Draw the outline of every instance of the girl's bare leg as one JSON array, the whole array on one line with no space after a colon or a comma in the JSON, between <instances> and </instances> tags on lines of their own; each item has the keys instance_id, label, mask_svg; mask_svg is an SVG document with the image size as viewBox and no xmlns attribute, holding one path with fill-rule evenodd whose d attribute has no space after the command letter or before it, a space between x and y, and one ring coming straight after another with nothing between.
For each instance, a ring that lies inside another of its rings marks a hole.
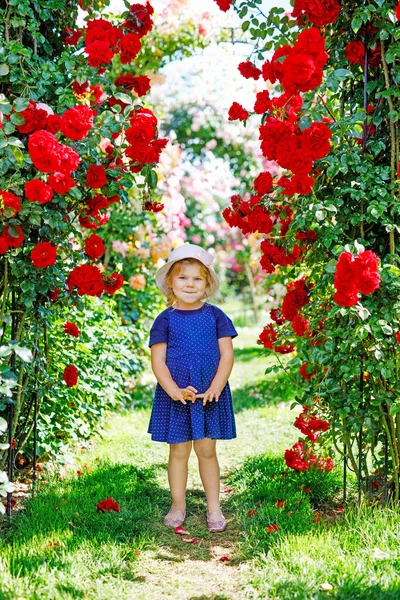
<instances>
[{"instance_id":1,"label":"girl's bare leg","mask_svg":"<svg viewBox=\"0 0 400 600\"><path fill-rule=\"evenodd\" d=\"M180 511L184 512L186 508L186 490L188 474L188 461L192 447L192 441L175 444L170 444L170 448L168 468L168 476L172 500L172 505L170 513L173 511Z\"/></svg>"},{"instance_id":2,"label":"girl's bare leg","mask_svg":"<svg viewBox=\"0 0 400 600\"><path fill-rule=\"evenodd\" d=\"M199 470L204 489L206 494L208 511L209 513L220 512L220 502L219 498L220 494L220 472L219 465L216 453L216 440L205 438L201 440L195 440L193 444L199 463Z\"/></svg>"}]
</instances>

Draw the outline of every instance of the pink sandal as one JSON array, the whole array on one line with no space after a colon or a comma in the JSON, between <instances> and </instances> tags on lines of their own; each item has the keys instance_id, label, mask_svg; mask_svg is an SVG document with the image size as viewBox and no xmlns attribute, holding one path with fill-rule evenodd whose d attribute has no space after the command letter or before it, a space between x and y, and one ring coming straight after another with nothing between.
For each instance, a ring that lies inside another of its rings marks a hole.
<instances>
[{"instance_id":1,"label":"pink sandal","mask_svg":"<svg viewBox=\"0 0 400 600\"><path fill-rule=\"evenodd\" d=\"M209 513L207 510L207 525L208 529L212 532L223 532L226 528L227 523L224 517L220 511L213 512ZM213 519L213 514L214 516L218 515L218 517L222 516L222 519L216 520Z\"/></svg>"},{"instance_id":2,"label":"pink sandal","mask_svg":"<svg viewBox=\"0 0 400 600\"><path fill-rule=\"evenodd\" d=\"M164 519L164 522L166 526L174 527L174 528L182 526L185 520L186 516L186 511L182 511L176 510L171 509Z\"/></svg>"}]
</instances>

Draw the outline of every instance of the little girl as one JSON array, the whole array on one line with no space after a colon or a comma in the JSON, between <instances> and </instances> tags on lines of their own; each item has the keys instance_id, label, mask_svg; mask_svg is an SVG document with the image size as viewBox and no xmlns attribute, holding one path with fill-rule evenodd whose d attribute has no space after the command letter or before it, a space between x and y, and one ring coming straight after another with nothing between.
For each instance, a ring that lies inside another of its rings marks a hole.
<instances>
[{"instance_id":1,"label":"little girl","mask_svg":"<svg viewBox=\"0 0 400 600\"><path fill-rule=\"evenodd\" d=\"M238 336L232 322L221 309L202 300L217 292L219 282L212 266L213 256L202 248L191 244L183 244L171 252L167 263L156 272L156 283L167 299L168 308L156 317L150 332L150 340L152 369L158 382L148 431L154 441L168 442L170 450L169 455L168 474L172 500L171 509L165 519L165 525L176 527L182 525L186 516L185 498L188 472L188 460L193 446L199 461L199 470L207 500L207 525L210 531L219 532L225 529L226 521L220 509L220 473L216 450L216 439L231 439L236 437L236 429L228 378L234 365L232 338Z\"/></svg>"}]
</instances>

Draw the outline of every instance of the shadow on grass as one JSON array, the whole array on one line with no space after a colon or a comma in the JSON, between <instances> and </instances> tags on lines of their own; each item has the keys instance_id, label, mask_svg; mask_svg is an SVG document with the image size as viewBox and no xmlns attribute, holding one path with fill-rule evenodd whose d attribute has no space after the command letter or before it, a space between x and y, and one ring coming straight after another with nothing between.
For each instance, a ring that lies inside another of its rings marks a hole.
<instances>
[{"instance_id":1,"label":"shadow on grass","mask_svg":"<svg viewBox=\"0 0 400 600\"><path fill-rule=\"evenodd\" d=\"M274 406L282 402L290 402L294 398L296 391L296 387L285 371L271 374L262 379L246 385L240 388L236 388L233 392L233 400L235 412L268 406Z\"/></svg>"},{"instance_id":2,"label":"shadow on grass","mask_svg":"<svg viewBox=\"0 0 400 600\"><path fill-rule=\"evenodd\" d=\"M400 596L400 585L394 585L387 588L357 581L347 581L335 587L334 591L311 590L309 585L298 581L294 582L293 580L281 582L274 587L272 596L267 596L272 599L287 600L311 600L325 600L328 598L331 600L399 600Z\"/></svg>"},{"instance_id":3,"label":"shadow on grass","mask_svg":"<svg viewBox=\"0 0 400 600\"><path fill-rule=\"evenodd\" d=\"M240 362L247 362L257 358L259 358L265 355L265 349L261 346L254 346L250 347L240 348L235 348L234 353L235 361Z\"/></svg>"},{"instance_id":4,"label":"shadow on grass","mask_svg":"<svg viewBox=\"0 0 400 600\"><path fill-rule=\"evenodd\" d=\"M157 483L156 473L159 468L166 468L165 464L154 465L148 468L138 468L129 464L111 464L100 460L92 470L84 472L83 476L61 479L57 477L47 483L39 483L36 495L27 501L25 510L17 514L0 551L0 557L6 553L9 558L9 572L11 576L17 578L34 576L46 564L47 569L68 573L75 556L87 555L87 563L97 569L96 564L101 562L101 574L136 581L141 579L134 565L141 550L152 550L158 559L174 562L183 562L188 559L209 561L212 555L213 537L206 527L206 513L204 492L199 489L188 490L187 499L188 516L185 526L202 541L199 545L183 543L173 530L164 526L163 519L170 507L170 492ZM98 502L110 497L117 500L122 512L101 512L96 509ZM58 586L73 597L79 598L85 595L80 586L60 581ZM237 532L230 531L224 539L218 538L218 545L232 544L232 540L237 538ZM123 556L123 560L107 563L107 553L114 557L120 552ZM15 597L5 595L4 600ZM72 588L64 590L64 585Z\"/></svg>"}]
</instances>

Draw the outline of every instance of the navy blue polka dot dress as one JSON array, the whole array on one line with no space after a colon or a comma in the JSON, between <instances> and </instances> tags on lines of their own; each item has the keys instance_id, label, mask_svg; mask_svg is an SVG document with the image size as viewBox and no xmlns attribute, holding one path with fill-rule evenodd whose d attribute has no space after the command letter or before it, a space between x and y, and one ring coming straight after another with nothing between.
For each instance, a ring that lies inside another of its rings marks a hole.
<instances>
[{"instance_id":1,"label":"navy blue polka dot dress","mask_svg":"<svg viewBox=\"0 0 400 600\"><path fill-rule=\"evenodd\" d=\"M167 342L166 363L176 384L182 389L190 385L202 393L208 389L217 371L220 358L218 339L224 337L234 337L238 335L231 321L223 311L216 306L206 303L198 309L184 310L169 307L156 317L150 332L149 346L162 342ZM236 429L229 383L223 388L218 402L212 401L203 406L202 399L198 398L194 403L188 401L186 405L171 398L158 383L156 388L153 407L148 430L154 441L165 442L172 444L205 438L220 439L231 439L236 437Z\"/></svg>"}]
</instances>

